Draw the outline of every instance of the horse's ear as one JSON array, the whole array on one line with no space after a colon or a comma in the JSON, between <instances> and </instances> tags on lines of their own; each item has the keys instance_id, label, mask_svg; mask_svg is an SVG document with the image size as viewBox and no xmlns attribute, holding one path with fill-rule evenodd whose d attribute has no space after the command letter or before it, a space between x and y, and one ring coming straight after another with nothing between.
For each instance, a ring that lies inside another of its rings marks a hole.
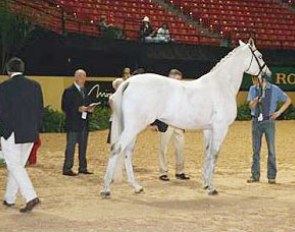
<instances>
[{"instance_id":1,"label":"horse's ear","mask_svg":"<svg viewBox=\"0 0 295 232\"><path fill-rule=\"evenodd\" d=\"M251 37L248 42L251 48L256 49L256 47L253 39Z\"/></svg>"},{"instance_id":2,"label":"horse's ear","mask_svg":"<svg viewBox=\"0 0 295 232\"><path fill-rule=\"evenodd\" d=\"M243 42L244 41L239 40L240 47L241 46L247 45Z\"/></svg>"}]
</instances>

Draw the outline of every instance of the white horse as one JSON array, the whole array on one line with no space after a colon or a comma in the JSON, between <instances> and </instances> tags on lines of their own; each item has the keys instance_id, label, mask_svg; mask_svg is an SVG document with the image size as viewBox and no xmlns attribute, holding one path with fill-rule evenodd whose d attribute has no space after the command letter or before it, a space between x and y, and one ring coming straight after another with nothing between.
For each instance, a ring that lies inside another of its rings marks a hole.
<instances>
[{"instance_id":1,"label":"white horse","mask_svg":"<svg viewBox=\"0 0 295 232\"><path fill-rule=\"evenodd\" d=\"M182 82L155 74L140 74L135 76L124 82L116 92L113 99L114 105L111 143L112 143L109 161L104 179L104 184L100 195L105 198L110 197L110 187L112 180L117 180L122 173L125 157L125 166L129 182L137 194L144 189L136 182L133 171L132 162L132 156L133 148L135 144L136 136L150 124L157 119L175 127L185 129L201 129L204 131L205 149L205 158L203 175L204 177L204 187L210 195L218 194L212 182L214 170L219 150L230 126L236 118L237 112L236 96L239 90L244 72L261 77L263 75L272 75L262 58L262 54L257 50L252 39L246 44L240 41L240 46L236 48L232 51L215 66L211 71L195 81Z\"/></svg>"}]
</instances>

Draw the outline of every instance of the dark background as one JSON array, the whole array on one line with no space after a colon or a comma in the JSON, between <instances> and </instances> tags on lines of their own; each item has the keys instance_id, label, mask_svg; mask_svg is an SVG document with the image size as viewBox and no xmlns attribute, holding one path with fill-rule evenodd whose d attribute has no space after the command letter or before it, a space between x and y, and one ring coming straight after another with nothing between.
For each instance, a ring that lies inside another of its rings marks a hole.
<instances>
[{"instance_id":1,"label":"dark background","mask_svg":"<svg viewBox=\"0 0 295 232\"><path fill-rule=\"evenodd\" d=\"M90 37L82 35L70 34L66 36L60 35L50 32L46 32L39 38L25 45L21 50L14 54L24 59L26 63L26 75L67 76L72 76L75 69L82 68L86 70L89 76L120 76L121 72L124 67L129 67L133 70L142 67L148 72L153 72L166 75L171 68L177 68L183 71L185 77L196 78L206 73L223 57L232 49L227 48L195 45L186 45L173 43L165 44L145 44L134 41L106 40L94 37ZM295 50L262 49L261 51L268 66L285 67L295 67Z\"/></svg>"}]
</instances>

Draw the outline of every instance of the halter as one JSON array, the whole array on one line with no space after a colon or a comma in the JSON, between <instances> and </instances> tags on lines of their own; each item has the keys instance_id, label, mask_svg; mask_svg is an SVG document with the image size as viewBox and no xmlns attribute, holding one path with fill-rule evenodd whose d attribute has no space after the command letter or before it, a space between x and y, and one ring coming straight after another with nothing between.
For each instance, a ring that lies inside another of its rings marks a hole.
<instances>
[{"instance_id":1,"label":"halter","mask_svg":"<svg viewBox=\"0 0 295 232\"><path fill-rule=\"evenodd\" d=\"M263 68L264 69L266 65L264 61L263 65L261 65L256 55L255 56L255 51L256 53L257 49L253 50L252 49L249 45L249 48L252 54L251 60L248 68L246 71L247 72L250 68L252 64L253 60L253 56L254 57L259 67L259 69L260 69L258 74L254 76L258 76L263 72Z\"/></svg>"},{"instance_id":2,"label":"halter","mask_svg":"<svg viewBox=\"0 0 295 232\"><path fill-rule=\"evenodd\" d=\"M265 62L261 65L256 55L255 56L255 51L256 53L257 49L253 50L252 49L249 45L249 48L252 54L252 56L248 69L245 71L248 71L249 70L251 66L253 61L253 57L254 57L259 67L259 71L257 75L254 76L258 76L257 77L262 73L265 74L265 72L263 73L263 69L264 69L266 65ZM260 92L259 96L258 96L260 100L264 95L265 94L264 91L265 91L262 85L262 83L259 79L258 77L258 84L259 84ZM258 104L258 108L261 113L262 111L262 105L260 101ZM264 78L264 74L263 76L262 74L262 78Z\"/></svg>"}]
</instances>

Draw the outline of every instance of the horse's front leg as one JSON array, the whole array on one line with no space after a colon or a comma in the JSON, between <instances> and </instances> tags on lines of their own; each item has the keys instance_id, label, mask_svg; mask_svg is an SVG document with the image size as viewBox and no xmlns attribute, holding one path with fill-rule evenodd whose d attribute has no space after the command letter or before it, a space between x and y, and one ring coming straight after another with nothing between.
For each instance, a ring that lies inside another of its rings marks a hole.
<instances>
[{"instance_id":1,"label":"horse's front leg","mask_svg":"<svg viewBox=\"0 0 295 232\"><path fill-rule=\"evenodd\" d=\"M210 176L211 171L212 173L213 161L214 163L213 158L211 153L212 141L212 136L213 134L212 129L206 129L208 130L204 130L204 134L205 150L205 156L203 173L204 185L204 189L208 191L209 194L214 191L214 189L211 177Z\"/></svg>"},{"instance_id":2,"label":"horse's front leg","mask_svg":"<svg viewBox=\"0 0 295 232\"><path fill-rule=\"evenodd\" d=\"M206 130L204 131L205 143L205 153L204 174L204 189L206 189L209 195L216 195L219 193L216 189L213 184L213 177L216 164L221 145L224 139L228 129L228 127L223 127L219 126L210 130Z\"/></svg>"},{"instance_id":3,"label":"horse's front leg","mask_svg":"<svg viewBox=\"0 0 295 232\"><path fill-rule=\"evenodd\" d=\"M211 195L217 195L218 193L213 184L213 177L214 171L216 164L218 153L219 152L209 152L207 153L206 154L204 168L204 189L207 190L208 194Z\"/></svg>"}]
</instances>

